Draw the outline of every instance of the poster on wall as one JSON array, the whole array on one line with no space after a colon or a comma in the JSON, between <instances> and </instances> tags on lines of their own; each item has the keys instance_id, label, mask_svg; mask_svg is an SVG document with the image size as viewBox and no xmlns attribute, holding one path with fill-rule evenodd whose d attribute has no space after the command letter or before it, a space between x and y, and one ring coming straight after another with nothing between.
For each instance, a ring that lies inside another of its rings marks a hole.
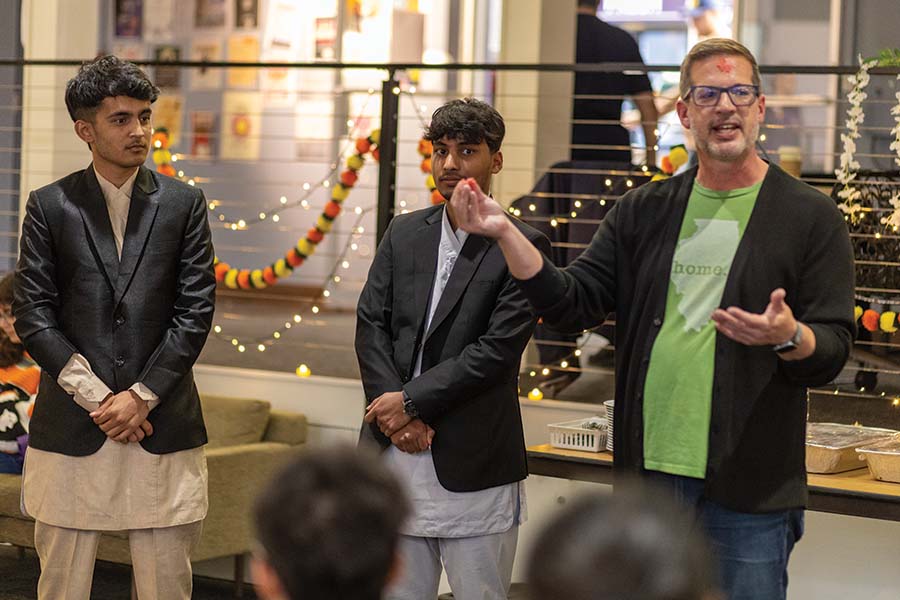
<instances>
[{"instance_id":1,"label":"poster on wall","mask_svg":"<svg viewBox=\"0 0 900 600\"><path fill-rule=\"evenodd\" d=\"M256 29L259 25L259 0L235 0L235 29Z\"/></svg>"},{"instance_id":2,"label":"poster on wall","mask_svg":"<svg viewBox=\"0 0 900 600\"><path fill-rule=\"evenodd\" d=\"M143 15L142 6L142 0L116 0L115 5L115 37L141 38L142 34L142 19Z\"/></svg>"},{"instance_id":3,"label":"poster on wall","mask_svg":"<svg viewBox=\"0 0 900 600\"><path fill-rule=\"evenodd\" d=\"M170 144L177 152L177 147L180 141L184 101L183 97L176 95L161 95L153 105L152 122L154 129L165 128L169 134Z\"/></svg>"},{"instance_id":4,"label":"poster on wall","mask_svg":"<svg viewBox=\"0 0 900 600\"><path fill-rule=\"evenodd\" d=\"M191 69L190 89L201 90L220 89L222 85L224 68L207 68L201 67ZM195 39L192 44L191 51L191 61L221 62L223 58L223 48L221 42L217 39Z\"/></svg>"},{"instance_id":5,"label":"poster on wall","mask_svg":"<svg viewBox=\"0 0 900 600\"><path fill-rule=\"evenodd\" d=\"M260 51L259 38L254 34L234 34L228 37L228 61L233 62L258 62L260 58ZM230 68L228 72L228 86L235 88L255 88L257 81L257 68Z\"/></svg>"},{"instance_id":6,"label":"poster on wall","mask_svg":"<svg viewBox=\"0 0 900 600\"><path fill-rule=\"evenodd\" d=\"M323 17L315 19L315 59L323 61L336 61L337 17Z\"/></svg>"},{"instance_id":7,"label":"poster on wall","mask_svg":"<svg viewBox=\"0 0 900 600\"><path fill-rule=\"evenodd\" d=\"M196 0L195 11L194 26L199 29L210 28L220 28L224 27L226 23L227 7L226 0Z\"/></svg>"},{"instance_id":8,"label":"poster on wall","mask_svg":"<svg viewBox=\"0 0 900 600\"><path fill-rule=\"evenodd\" d=\"M220 154L221 158L227 160L244 160L253 161L258 160L260 151L262 99L261 95L255 92L226 92L223 97Z\"/></svg>"},{"instance_id":9,"label":"poster on wall","mask_svg":"<svg viewBox=\"0 0 900 600\"><path fill-rule=\"evenodd\" d=\"M193 159L207 160L212 158L214 154L213 147L215 136L215 113L212 111L192 111L190 116L191 128L191 154Z\"/></svg>"},{"instance_id":10,"label":"poster on wall","mask_svg":"<svg viewBox=\"0 0 900 600\"><path fill-rule=\"evenodd\" d=\"M173 41L176 23L175 18L175 0L153 0L144 4L143 17L144 41L150 43L169 42Z\"/></svg>"},{"instance_id":11,"label":"poster on wall","mask_svg":"<svg viewBox=\"0 0 900 600\"><path fill-rule=\"evenodd\" d=\"M155 79L154 83L161 88L178 89L180 86L180 71L179 67L169 66L157 66L155 70ZM160 62L172 62L179 61L181 53L180 47L173 45L161 45L154 48L154 59Z\"/></svg>"},{"instance_id":12,"label":"poster on wall","mask_svg":"<svg viewBox=\"0 0 900 600\"><path fill-rule=\"evenodd\" d=\"M127 61L141 61L145 59L144 47L143 44L130 42L121 42L112 44L111 54Z\"/></svg>"}]
</instances>

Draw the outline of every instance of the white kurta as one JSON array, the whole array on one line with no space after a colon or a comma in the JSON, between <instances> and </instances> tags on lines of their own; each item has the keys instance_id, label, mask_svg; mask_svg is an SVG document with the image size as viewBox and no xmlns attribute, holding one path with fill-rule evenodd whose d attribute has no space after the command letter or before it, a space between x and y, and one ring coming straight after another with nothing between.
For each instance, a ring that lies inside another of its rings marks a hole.
<instances>
[{"instance_id":1,"label":"white kurta","mask_svg":"<svg viewBox=\"0 0 900 600\"><path fill-rule=\"evenodd\" d=\"M25 459L22 506L23 512L39 521L60 527L94 530L121 530L168 527L203 520L208 510L206 458L202 447L160 455L149 453L137 443L122 444L108 438L97 452L88 456L76 457L29 448ZM80 354L74 354L60 373L57 381L63 389L73 394L73 400L88 412L93 411L111 391L93 372L87 360ZM137 175L136 171L119 189L95 172L106 201L118 253L121 256L133 185ZM161 402L154 392L142 384L137 383L130 388L140 397L148 401L151 411Z\"/></svg>"}]
</instances>

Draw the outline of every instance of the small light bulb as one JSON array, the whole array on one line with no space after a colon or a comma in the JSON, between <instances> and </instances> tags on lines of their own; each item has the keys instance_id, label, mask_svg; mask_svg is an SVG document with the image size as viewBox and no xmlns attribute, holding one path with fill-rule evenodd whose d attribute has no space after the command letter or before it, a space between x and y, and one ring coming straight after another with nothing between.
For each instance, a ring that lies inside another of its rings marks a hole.
<instances>
[{"instance_id":1,"label":"small light bulb","mask_svg":"<svg viewBox=\"0 0 900 600\"><path fill-rule=\"evenodd\" d=\"M299 323L300 323L302 319L301 315L297 314L296 313L293 317L294 322Z\"/></svg>"},{"instance_id":2,"label":"small light bulb","mask_svg":"<svg viewBox=\"0 0 900 600\"><path fill-rule=\"evenodd\" d=\"M274 222L279 222L280 220L280 216L276 214L277 215L273 215L272 220Z\"/></svg>"},{"instance_id":3,"label":"small light bulb","mask_svg":"<svg viewBox=\"0 0 900 600\"><path fill-rule=\"evenodd\" d=\"M311 310L314 314L318 314L319 312L319 307L317 306L313 306L311 309Z\"/></svg>"},{"instance_id":4,"label":"small light bulb","mask_svg":"<svg viewBox=\"0 0 900 600\"><path fill-rule=\"evenodd\" d=\"M221 330L221 326L217 325L215 326L214 327L214 332L217 333L221 333L222 329Z\"/></svg>"}]
</instances>

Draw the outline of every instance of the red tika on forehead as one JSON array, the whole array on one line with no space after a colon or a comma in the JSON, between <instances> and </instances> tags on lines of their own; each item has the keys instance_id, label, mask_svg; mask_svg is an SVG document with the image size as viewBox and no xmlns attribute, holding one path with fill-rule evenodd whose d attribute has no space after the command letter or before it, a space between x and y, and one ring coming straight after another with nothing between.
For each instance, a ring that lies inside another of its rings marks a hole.
<instances>
[{"instance_id":1,"label":"red tika on forehead","mask_svg":"<svg viewBox=\"0 0 900 600\"><path fill-rule=\"evenodd\" d=\"M734 65L729 61L727 57L721 56L717 62L716 67L720 72L725 73L731 73L734 69Z\"/></svg>"}]
</instances>

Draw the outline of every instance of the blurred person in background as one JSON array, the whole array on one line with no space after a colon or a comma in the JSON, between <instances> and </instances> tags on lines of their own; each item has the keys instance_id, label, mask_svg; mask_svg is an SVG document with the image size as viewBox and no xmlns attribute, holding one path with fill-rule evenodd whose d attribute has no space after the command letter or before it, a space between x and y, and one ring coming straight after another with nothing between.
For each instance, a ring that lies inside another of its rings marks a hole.
<instances>
[{"instance_id":1,"label":"blurred person in background","mask_svg":"<svg viewBox=\"0 0 900 600\"><path fill-rule=\"evenodd\" d=\"M535 600L723 600L717 589L714 562L706 539L692 515L653 488L623 486L619 482L613 495L591 494L578 498L566 506L545 525L536 540L527 566L529 598Z\"/></svg>"},{"instance_id":2,"label":"blurred person in background","mask_svg":"<svg viewBox=\"0 0 900 600\"><path fill-rule=\"evenodd\" d=\"M404 568L398 557L399 530L409 511L409 503L398 482L378 457L351 447L338 446L303 451L301 455L279 470L257 499L253 515L258 543L251 566L257 593L264 600L381 600L385 586Z\"/></svg>"},{"instance_id":3,"label":"blurred person in background","mask_svg":"<svg viewBox=\"0 0 900 600\"><path fill-rule=\"evenodd\" d=\"M29 422L40 378L40 369L26 352L14 328L16 319L12 312L14 289L14 273L7 273L0 281L0 473L21 473L27 442Z\"/></svg>"}]
</instances>

